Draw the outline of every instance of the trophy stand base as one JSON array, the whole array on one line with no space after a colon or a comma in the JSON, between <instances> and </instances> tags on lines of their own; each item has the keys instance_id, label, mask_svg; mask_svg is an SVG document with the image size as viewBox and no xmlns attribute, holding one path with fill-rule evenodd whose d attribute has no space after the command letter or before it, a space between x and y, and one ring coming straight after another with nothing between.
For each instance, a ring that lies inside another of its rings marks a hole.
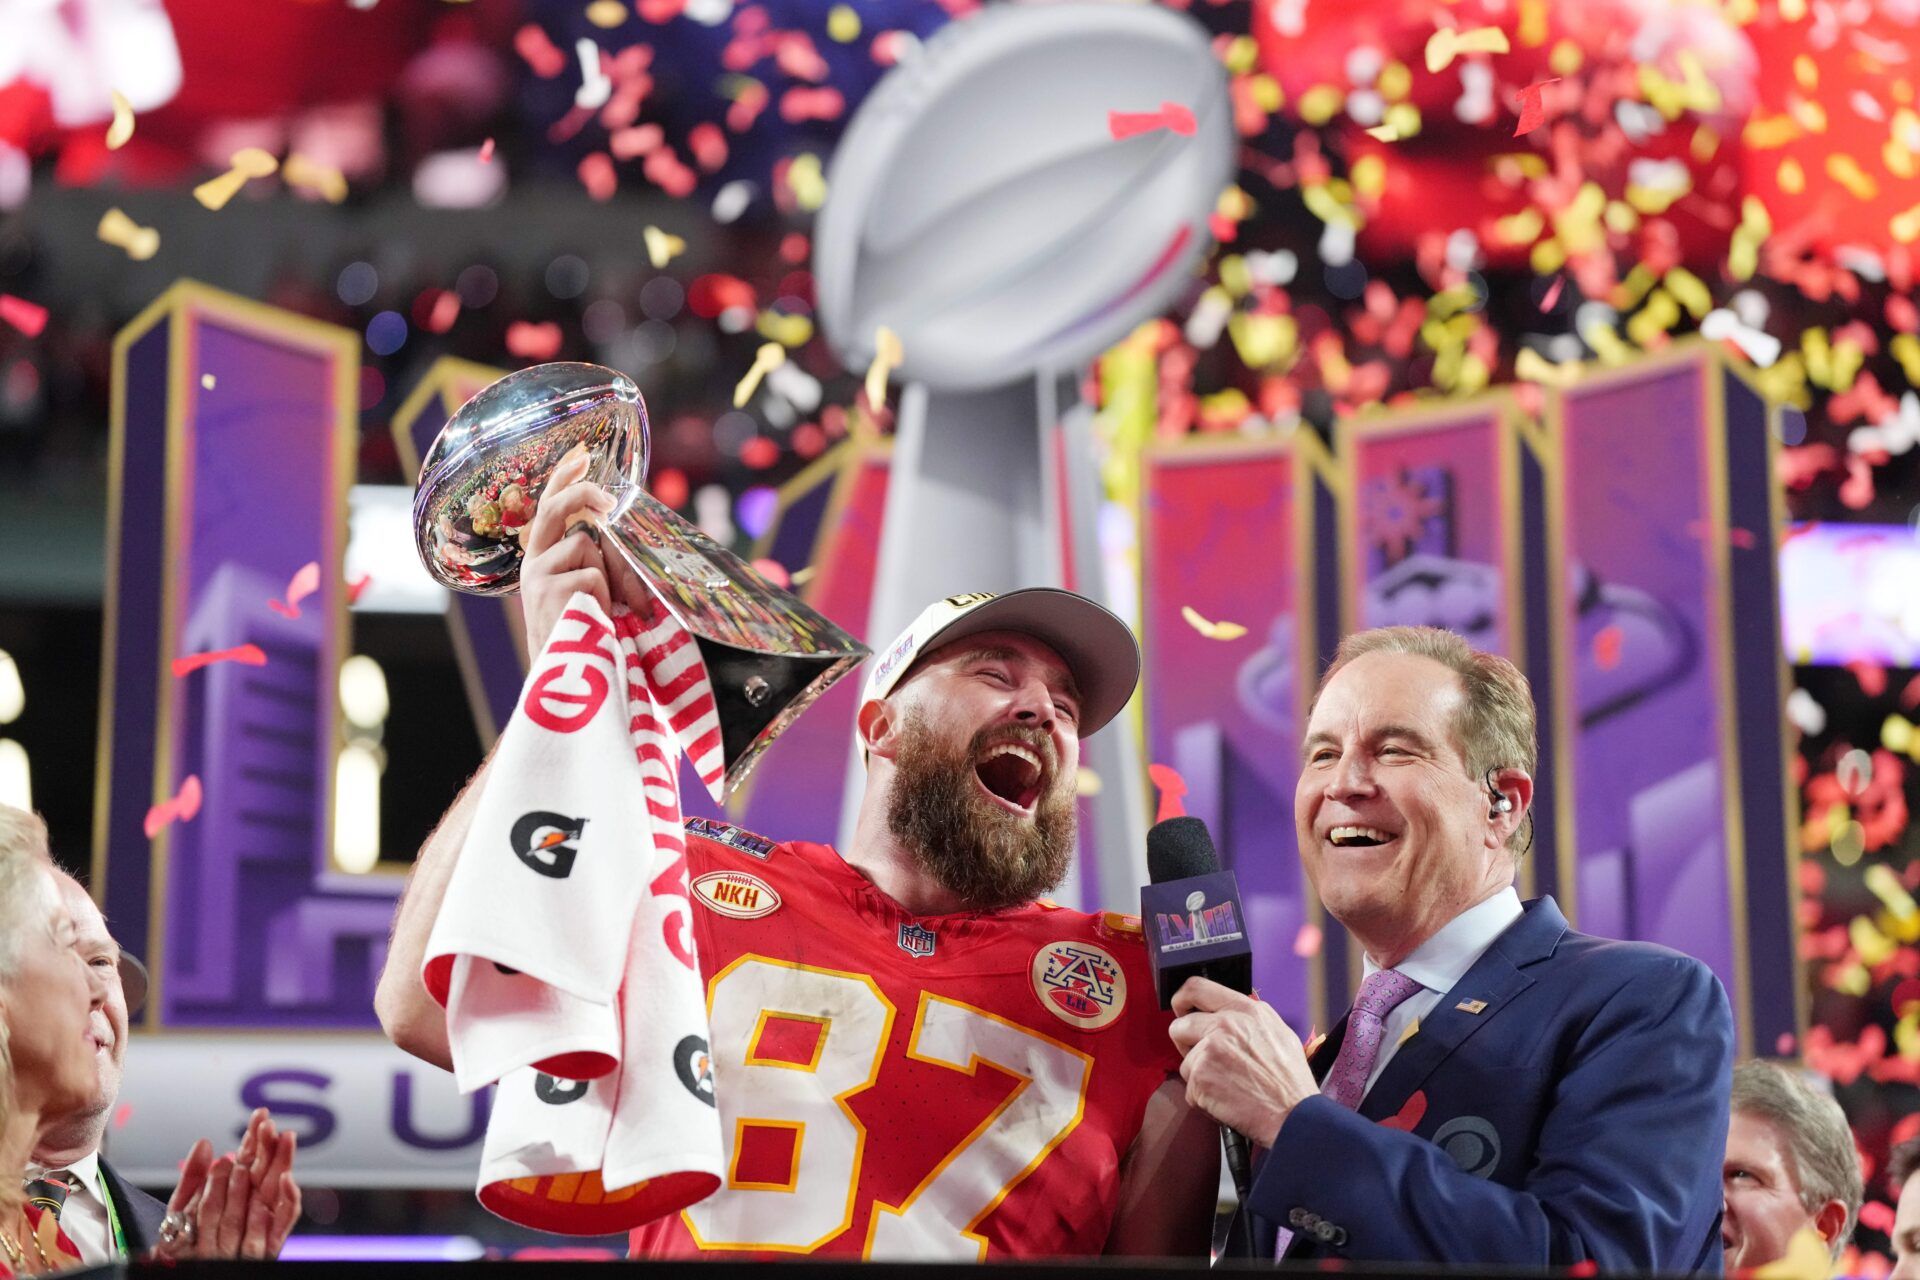
<instances>
[{"instance_id":1,"label":"trophy stand base","mask_svg":"<svg viewBox=\"0 0 1920 1280\"><path fill-rule=\"evenodd\" d=\"M1105 587L1097 531L1101 492L1091 433L1092 410L1077 402L1076 377L1046 375L978 392L933 392L921 383L908 384L901 397L867 637L871 644L886 644L935 599L970 592L1061 586L1113 606ZM1145 780L1137 718L1126 712L1083 745L1082 765L1100 779L1099 790L1084 802L1081 855L1054 897L1085 909L1132 909L1145 876ZM866 778L856 744L841 812L840 847L851 842Z\"/></svg>"}]
</instances>

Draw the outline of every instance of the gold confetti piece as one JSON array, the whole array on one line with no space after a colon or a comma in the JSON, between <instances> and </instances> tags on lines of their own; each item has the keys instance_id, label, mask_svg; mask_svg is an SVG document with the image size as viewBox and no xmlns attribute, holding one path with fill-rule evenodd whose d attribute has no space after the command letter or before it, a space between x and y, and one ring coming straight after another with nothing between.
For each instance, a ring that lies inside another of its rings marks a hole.
<instances>
[{"instance_id":1,"label":"gold confetti piece","mask_svg":"<svg viewBox=\"0 0 1920 1280\"><path fill-rule=\"evenodd\" d=\"M1742 129L1742 141L1749 148L1757 150L1777 149L1802 136L1802 128L1792 117L1783 114L1770 116L1755 114Z\"/></svg>"},{"instance_id":2,"label":"gold confetti piece","mask_svg":"<svg viewBox=\"0 0 1920 1280\"><path fill-rule=\"evenodd\" d=\"M789 348L799 348L813 337L813 322L805 315L791 315L769 310L761 312L755 322L755 330L762 336Z\"/></svg>"},{"instance_id":3,"label":"gold confetti piece","mask_svg":"<svg viewBox=\"0 0 1920 1280\"><path fill-rule=\"evenodd\" d=\"M622 25L629 17L629 9L619 0L594 0L585 8L585 16L590 23L602 29L611 29Z\"/></svg>"},{"instance_id":4,"label":"gold confetti piece","mask_svg":"<svg viewBox=\"0 0 1920 1280\"><path fill-rule=\"evenodd\" d=\"M1410 91L1412 78L1411 69L1403 62L1395 61L1386 65L1377 80L1376 87L1384 99L1390 103L1396 103L1405 98Z\"/></svg>"},{"instance_id":5,"label":"gold confetti piece","mask_svg":"<svg viewBox=\"0 0 1920 1280\"><path fill-rule=\"evenodd\" d=\"M785 362L786 356L785 348L775 341L760 345L753 364L734 390L733 401L734 408L743 408L751 398L765 375Z\"/></svg>"},{"instance_id":6,"label":"gold confetti piece","mask_svg":"<svg viewBox=\"0 0 1920 1280\"><path fill-rule=\"evenodd\" d=\"M823 204L827 194L827 186L820 157L816 153L807 152L795 157L787 172L787 180L797 202L802 209L809 212L817 211Z\"/></svg>"},{"instance_id":7,"label":"gold confetti piece","mask_svg":"<svg viewBox=\"0 0 1920 1280\"><path fill-rule=\"evenodd\" d=\"M348 196L348 184L344 174L338 169L321 163L296 152L289 155L281 170L283 179L289 186L317 194L329 204L341 204Z\"/></svg>"},{"instance_id":8,"label":"gold confetti piece","mask_svg":"<svg viewBox=\"0 0 1920 1280\"><path fill-rule=\"evenodd\" d=\"M206 208L216 211L222 209L250 179L272 175L279 167L277 159L269 153L259 148L242 148L230 157L230 169L225 173L194 188L194 197Z\"/></svg>"},{"instance_id":9,"label":"gold confetti piece","mask_svg":"<svg viewBox=\"0 0 1920 1280\"><path fill-rule=\"evenodd\" d=\"M1488 26L1464 31L1442 28L1434 32L1425 46L1425 64L1429 73L1438 73L1450 65L1459 54L1480 52L1489 53L1507 53L1511 47L1503 29Z\"/></svg>"},{"instance_id":10,"label":"gold confetti piece","mask_svg":"<svg viewBox=\"0 0 1920 1280\"><path fill-rule=\"evenodd\" d=\"M1232 38L1228 43L1222 57L1223 64L1232 75L1240 75L1249 72L1257 65L1258 55L1258 44L1251 35L1240 35Z\"/></svg>"},{"instance_id":11,"label":"gold confetti piece","mask_svg":"<svg viewBox=\"0 0 1920 1280\"><path fill-rule=\"evenodd\" d=\"M817 572L817 567L813 565L808 565L799 570L793 572L790 576L789 583L790 587L799 587L811 580Z\"/></svg>"},{"instance_id":12,"label":"gold confetti piece","mask_svg":"<svg viewBox=\"0 0 1920 1280\"><path fill-rule=\"evenodd\" d=\"M1415 1017L1405 1029L1396 1043L1396 1047L1405 1043L1418 1033L1420 1025L1419 1019Z\"/></svg>"},{"instance_id":13,"label":"gold confetti piece","mask_svg":"<svg viewBox=\"0 0 1920 1280\"><path fill-rule=\"evenodd\" d=\"M1879 193L1878 183L1859 164L1852 156L1844 153L1833 153L1828 155L1825 166L1828 176L1843 186L1860 201L1873 200Z\"/></svg>"},{"instance_id":14,"label":"gold confetti piece","mask_svg":"<svg viewBox=\"0 0 1920 1280\"><path fill-rule=\"evenodd\" d=\"M1865 915L1854 917L1849 926L1848 936L1861 961L1871 968L1887 962L1898 951L1898 944L1880 931Z\"/></svg>"},{"instance_id":15,"label":"gold confetti piece","mask_svg":"<svg viewBox=\"0 0 1920 1280\"><path fill-rule=\"evenodd\" d=\"M211 373L203 373L200 379L200 384L203 389L210 390L214 389L216 385L216 376Z\"/></svg>"},{"instance_id":16,"label":"gold confetti piece","mask_svg":"<svg viewBox=\"0 0 1920 1280\"><path fill-rule=\"evenodd\" d=\"M857 11L849 4L842 3L833 5L828 14L827 28L830 38L840 43L850 43L859 37L861 30L861 23Z\"/></svg>"},{"instance_id":17,"label":"gold confetti piece","mask_svg":"<svg viewBox=\"0 0 1920 1280\"><path fill-rule=\"evenodd\" d=\"M1395 130L1402 139L1413 137L1421 131L1422 119L1419 108L1410 102L1400 102L1389 107L1385 115L1384 123Z\"/></svg>"},{"instance_id":18,"label":"gold confetti piece","mask_svg":"<svg viewBox=\"0 0 1920 1280\"><path fill-rule=\"evenodd\" d=\"M1900 244L1910 244L1920 237L1920 203L1901 213L1894 215L1889 222L1890 231L1894 239ZM1907 337L1912 335L1901 335Z\"/></svg>"},{"instance_id":19,"label":"gold confetti piece","mask_svg":"<svg viewBox=\"0 0 1920 1280\"><path fill-rule=\"evenodd\" d=\"M1920 908L1902 882L1899 875L1884 863L1874 863L1864 874L1865 884L1897 919L1905 919L1920 914Z\"/></svg>"},{"instance_id":20,"label":"gold confetti piece","mask_svg":"<svg viewBox=\"0 0 1920 1280\"><path fill-rule=\"evenodd\" d=\"M134 136L135 118L130 102L118 91L113 89L110 93L113 109L112 120L107 131L105 140L108 150L119 150Z\"/></svg>"},{"instance_id":21,"label":"gold confetti piece","mask_svg":"<svg viewBox=\"0 0 1920 1280\"><path fill-rule=\"evenodd\" d=\"M1335 85L1318 85L1309 89L1299 100L1298 109L1302 117L1308 124L1318 127L1326 124L1338 112L1345 100L1345 94Z\"/></svg>"},{"instance_id":22,"label":"gold confetti piece","mask_svg":"<svg viewBox=\"0 0 1920 1280\"><path fill-rule=\"evenodd\" d=\"M1090 797L1099 795L1104 787L1098 773L1082 764L1076 773L1076 795L1083 797Z\"/></svg>"},{"instance_id":23,"label":"gold confetti piece","mask_svg":"<svg viewBox=\"0 0 1920 1280\"><path fill-rule=\"evenodd\" d=\"M672 259L685 250L686 242L683 238L672 235L655 226L650 225L644 228L643 236L650 262L657 269L664 269Z\"/></svg>"},{"instance_id":24,"label":"gold confetti piece","mask_svg":"<svg viewBox=\"0 0 1920 1280\"><path fill-rule=\"evenodd\" d=\"M1393 125L1383 124L1364 130L1368 135L1385 144L1401 140L1401 134Z\"/></svg>"},{"instance_id":25,"label":"gold confetti piece","mask_svg":"<svg viewBox=\"0 0 1920 1280\"><path fill-rule=\"evenodd\" d=\"M1676 267L1669 270L1663 280L1663 285L1687 310L1696 321L1703 319L1712 308L1712 297L1708 286L1696 276L1682 267Z\"/></svg>"},{"instance_id":26,"label":"gold confetti piece","mask_svg":"<svg viewBox=\"0 0 1920 1280\"><path fill-rule=\"evenodd\" d=\"M1550 361L1531 348L1522 348L1516 357L1515 374L1521 380L1552 386L1570 386L1579 381L1582 371L1579 361L1569 361L1557 363Z\"/></svg>"},{"instance_id":27,"label":"gold confetti piece","mask_svg":"<svg viewBox=\"0 0 1920 1280\"><path fill-rule=\"evenodd\" d=\"M159 247L161 239L157 230L140 226L116 206L108 210L103 216L97 230L97 237L104 242L123 249L132 260L143 261L153 258Z\"/></svg>"},{"instance_id":28,"label":"gold confetti piece","mask_svg":"<svg viewBox=\"0 0 1920 1280\"><path fill-rule=\"evenodd\" d=\"M1209 621L1189 606L1182 606L1181 613L1184 620L1196 631L1209 639L1229 641L1241 638L1247 634L1247 628L1241 624L1225 621Z\"/></svg>"},{"instance_id":29,"label":"gold confetti piece","mask_svg":"<svg viewBox=\"0 0 1920 1280\"><path fill-rule=\"evenodd\" d=\"M891 371L899 367L903 360L903 347L896 333L886 326L879 326L875 334L875 353L865 377L864 389L869 404L876 408L885 403L888 379Z\"/></svg>"},{"instance_id":30,"label":"gold confetti piece","mask_svg":"<svg viewBox=\"0 0 1920 1280\"><path fill-rule=\"evenodd\" d=\"M1518 39L1523 47L1533 48L1545 44L1549 34L1549 13L1547 0L1520 0L1519 8Z\"/></svg>"}]
</instances>

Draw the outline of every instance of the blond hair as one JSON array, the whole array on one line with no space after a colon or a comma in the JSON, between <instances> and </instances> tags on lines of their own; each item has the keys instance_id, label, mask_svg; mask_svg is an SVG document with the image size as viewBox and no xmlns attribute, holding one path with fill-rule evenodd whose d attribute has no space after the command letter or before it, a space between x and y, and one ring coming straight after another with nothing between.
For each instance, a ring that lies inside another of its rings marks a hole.
<instances>
[{"instance_id":1,"label":"blond hair","mask_svg":"<svg viewBox=\"0 0 1920 1280\"><path fill-rule=\"evenodd\" d=\"M1736 1067L1732 1078L1731 1111L1766 1119L1787 1139L1789 1162L1804 1210L1813 1215L1829 1201L1840 1201L1848 1212L1844 1225L1829 1248L1837 1260L1854 1228L1865 1194L1858 1154L1843 1110L1832 1096L1817 1089L1805 1074L1768 1061L1751 1060Z\"/></svg>"},{"instance_id":2,"label":"blond hair","mask_svg":"<svg viewBox=\"0 0 1920 1280\"><path fill-rule=\"evenodd\" d=\"M0 803L0 982L15 973L24 950L36 927L44 932L54 904L47 900L51 880L42 873L52 867L46 825L38 815Z\"/></svg>"},{"instance_id":3,"label":"blond hair","mask_svg":"<svg viewBox=\"0 0 1920 1280\"><path fill-rule=\"evenodd\" d=\"M1454 632L1429 626L1389 626L1346 635L1315 689L1314 705L1338 671L1362 656L1377 653L1403 654L1427 658L1451 670L1459 680L1464 699L1453 726L1455 742L1472 777L1483 780L1490 771L1517 767L1532 775L1537 766L1536 714L1528 680L1513 663L1497 655L1477 650ZM1508 849L1518 854L1522 848L1520 825L1508 839Z\"/></svg>"}]
</instances>

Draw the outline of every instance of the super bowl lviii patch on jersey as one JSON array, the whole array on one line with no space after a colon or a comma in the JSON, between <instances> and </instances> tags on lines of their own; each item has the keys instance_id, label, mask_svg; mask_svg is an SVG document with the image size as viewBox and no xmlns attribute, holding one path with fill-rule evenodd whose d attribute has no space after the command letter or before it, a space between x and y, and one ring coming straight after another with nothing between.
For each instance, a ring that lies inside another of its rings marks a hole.
<instances>
[{"instance_id":1,"label":"super bowl lviii patch on jersey","mask_svg":"<svg viewBox=\"0 0 1920 1280\"><path fill-rule=\"evenodd\" d=\"M1127 993L1125 975L1118 961L1102 948L1091 943L1065 940L1044 945L1035 952L1030 969L1034 992L1044 1007L1068 1024L1088 1031L1102 1028L1117 1020L1124 1007Z\"/></svg>"},{"instance_id":2,"label":"super bowl lviii patch on jersey","mask_svg":"<svg viewBox=\"0 0 1920 1280\"><path fill-rule=\"evenodd\" d=\"M727 846L763 861L768 859L775 845L773 841L724 822L700 817L685 818L684 826L687 832Z\"/></svg>"}]
</instances>

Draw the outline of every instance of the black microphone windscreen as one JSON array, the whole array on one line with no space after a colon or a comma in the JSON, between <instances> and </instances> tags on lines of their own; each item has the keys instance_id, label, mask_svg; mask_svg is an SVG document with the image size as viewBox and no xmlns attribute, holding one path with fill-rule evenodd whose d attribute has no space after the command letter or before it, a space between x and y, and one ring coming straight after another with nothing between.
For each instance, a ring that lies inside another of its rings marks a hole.
<instances>
[{"instance_id":1,"label":"black microphone windscreen","mask_svg":"<svg viewBox=\"0 0 1920 1280\"><path fill-rule=\"evenodd\" d=\"M1220 865L1213 841L1204 822L1197 817L1181 816L1162 820L1149 829L1147 840L1147 858L1150 882L1156 884L1205 875L1220 870Z\"/></svg>"}]
</instances>

